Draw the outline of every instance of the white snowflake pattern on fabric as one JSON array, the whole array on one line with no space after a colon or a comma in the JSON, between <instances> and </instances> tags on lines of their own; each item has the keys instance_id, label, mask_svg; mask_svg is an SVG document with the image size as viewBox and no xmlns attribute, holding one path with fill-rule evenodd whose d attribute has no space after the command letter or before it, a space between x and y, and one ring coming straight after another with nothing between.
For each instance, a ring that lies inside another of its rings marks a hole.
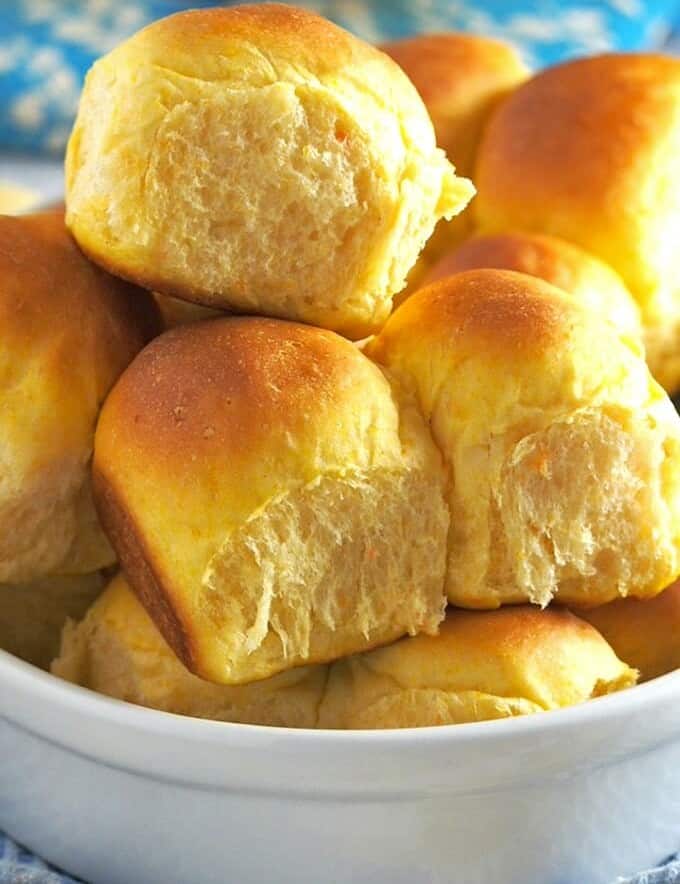
<instances>
[{"instance_id":1,"label":"white snowflake pattern on fabric","mask_svg":"<svg viewBox=\"0 0 680 884\"><path fill-rule=\"evenodd\" d=\"M79 89L85 73L94 60L148 22L183 7L214 5L206 0L183 3L173 0L24 0L4 3L0 23L0 148L62 153L76 109ZM670 12L678 8L678 0L581 0L571 3L560 0L379 0L297 0L298 4L321 12L365 39L377 43L411 34L447 30L464 30L504 39L516 45L529 65L536 67L573 56L604 51L613 48L640 49L667 32Z\"/></svg>"}]
</instances>

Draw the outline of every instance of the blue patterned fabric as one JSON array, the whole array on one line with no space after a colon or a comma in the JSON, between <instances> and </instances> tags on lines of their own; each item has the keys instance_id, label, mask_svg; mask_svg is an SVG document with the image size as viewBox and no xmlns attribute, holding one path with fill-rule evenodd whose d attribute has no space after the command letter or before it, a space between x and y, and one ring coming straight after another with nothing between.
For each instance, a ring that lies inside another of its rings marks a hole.
<instances>
[{"instance_id":1,"label":"blue patterned fabric","mask_svg":"<svg viewBox=\"0 0 680 884\"><path fill-rule=\"evenodd\" d=\"M0 884L79 884L78 880L53 869L44 862L17 845L10 839L0 833Z\"/></svg>"},{"instance_id":2,"label":"blue patterned fabric","mask_svg":"<svg viewBox=\"0 0 680 884\"><path fill-rule=\"evenodd\" d=\"M664 45L665 51L680 53L680 0L534 0L374 0L296 0L298 5L316 9L366 39L376 42L425 31L456 29L500 37L515 43L532 66L537 67L574 56L612 49L633 50ZM0 149L61 154L75 112L83 74L96 58L147 22L186 6L210 6L214 3L195 0L189 4L164 0L17 0L13 4L0 0ZM0 884L78 884L77 880L52 868L0 833ZM614 884L680 884L680 859L671 858L662 866ZM671 34L673 20L679 27ZM680 847L680 824L678 820L678 843Z\"/></svg>"},{"instance_id":3,"label":"blue patterned fabric","mask_svg":"<svg viewBox=\"0 0 680 884\"><path fill-rule=\"evenodd\" d=\"M655 869L646 871L627 879L619 878L615 884L680 884L680 859L674 858L670 858L668 861Z\"/></svg>"},{"instance_id":4,"label":"blue patterned fabric","mask_svg":"<svg viewBox=\"0 0 680 884\"><path fill-rule=\"evenodd\" d=\"M60 154L63 150L76 108L83 76L94 60L147 22L189 5L195 7L215 5L207 0L135 0L2 0L0 12L0 149ZM314 8L368 40L377 42L419 32L455 29L502 37L516 44L533 68L575 55L599 52L612 48L633 50L660 44L668 36L669 24L680 5L676 0L481 0L297 0L298 5Z\"/></svg>"}]
</instances>

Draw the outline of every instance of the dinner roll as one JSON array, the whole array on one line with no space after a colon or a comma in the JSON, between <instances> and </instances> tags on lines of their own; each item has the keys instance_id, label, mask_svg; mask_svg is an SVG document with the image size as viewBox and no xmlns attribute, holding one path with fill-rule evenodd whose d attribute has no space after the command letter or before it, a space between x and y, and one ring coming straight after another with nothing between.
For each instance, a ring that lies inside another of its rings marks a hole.
<instances>
[{"instance_id":1,"label":"dinner roll","mask_svg":"<svg viewBox=\"0 0 680 884\"><path fill-rule=\"evenodd\" d=\"M476 152L483 129L492 110L500 100L527 78L529 72L515 49L501 41L471 34L445 33L421 35L385 44L381 48L397 62L415 85L428 111L434 126L437 143L446 153L461 174L468 176L473 175Z\"/></svg>"},{"instance_id":2,"label":"dinner roll","mask_svg":"<svg viewBox=\"0 0 680 884\"><path fill-rule=\"evenodd\" d=\"M71 622L64 629L61 651L51 668L55 675L112 697L160 710L202 718L235 722L292 727L313 727L327 676L327 666L301 667L250 685L231 687L211 683L198 678L185 668L165 642L150 617L130 589L124 576L118 575L79 624Z\"/></svg>"},{"instance_id":3,"label":"dinner roll","mask_svg":"<svg viewBox=\"0 0 680 884\"><path fill-rule=\"evenodd\" d=\"M680 582L676 582L654 598L645 600L629 599L617 600L605 605L589 609L574 611L577 615L589 621L608 641L622 660L639 670L641 679L646 681L680 667Z\"/></svg>"},{"instance_id":4,"label":"dinner roll","mask_svg":"<svg viewBox=\"0 0 680 884\"><path fill-rule=\"evenodd\" d=\"M622 333L640 338L641 332L639 309L620 278L608 265L581 249L560 238L528 233L517 232L501 234L473 236L456 249L443 257L431 268L422 281L423 286L462 271L483 268L492 268L512 270L540 278L573 295L587 307L613 323Z\"/></svg>"},{"instance_id":5,"label":"dinner roll","mask_svg":"<svg viewBox=\"0 0 680 884\"><path fill-rule=\"evenodd\" d=\"M187 11L151 24L96 63L88 74L66 158L67 222L83 250L105 268L156 290L210 306L307 321L358 338L376 329L390 312L391 302L438 219L461 212L474 191L469 181L458 178L436 143L431 121L416 91L401 69L384 54L311 12L276 4Z\"/></svg>"},{"instance_id":6,"label":"dinner roll","mask_svg":"<svg viewBox=\"0 0 680 884\"><path fill-rule=\"evenodd\" d=\"M113 553L98 524L90 495L90 465L95 425L101 403L119 374L159 327L159 317L150 295L101 271L83 257L67 233L61 213L51 212L21 217L0 216L0 398L0 584L33 581L53 573L75 574L92 572L114 561Z\"/></svg>"},{"instance_id":7,"label":"dinner roll","mask_svg":"<svg viewBox=\"0 0 680 884\"><path fill-rule=\"evenodd\" d=\"M0 648L40 667L47 668L58 651L62 628L68 618L81 618L104 586L104 579L99 571L91 574L46 577L28 584L12 585L0 584Z\"/></svg>"},{"instance_id":8,"label":"dinner roll","mask_svg":"<svg viewBox=\"0 0 680 884\"><path fill-rule=\"evenodd\" d=\"M450 609L438 635L407 638L385 648L347 658L331 665L328 684L319 713L320 728L395 728L455 724L510 717L573 705L634 685L637 673L619 660L611 648L593 627L568 612L551 609L543 612L527 605L482 613Z\"/></svg>"},{"instance_id":9,"label":"dinner roll","mask_svg":"<svg viewBox=\"0 0 680 884\"><path fill-rule=\"evenodd\" d=\"M543 71L517 89L499 108L488 125L478 153L475 180L480 191L474 205L477 226L482 233L521 229L559 236L578 244L610 264L621 276L641 308L648 358L653 374L671 391L680 379L680 285L677 270L677 242L680 231L680 189L673 184L680 176L680 60L659 55L619 54L577 60Z\"/></svg>"},{"instance_id":10,"label":"dinner roll","mask_svg":"<svg viewBox=\"0 0 680 884\"><path fill-rule=\"evenodd\" d=\"M445 152L460 174L471 177L478 146L483 130L492 111L499 101L526 79L529 72L516 50L510 45L495 39L463 33L441 33L416 36L386 44L381 48L397 62L415 85L432 119L437 143ZM468 212L448 223L442 222L427 246L425 253L433 257L470 230L470 216Z\"/></svg>"},{"instance_id":11,"label":"dinner roll","mask_svg":"<svg viewBox=\"0 0 680 884\"><path fill-rule=\"evenodd\" d=\"M183 663L198 676L228 685L252 681L304 663L322 662L396 639L405 633L434 632L443 616L448 513L444 498L445 477L442 462L414 402L352 344L334 333L279 320L227 317L173 329L152 342L127 369L104 405L96 436L94 466L95 491L100 515L132 586Z\"/></svg>"},{"instance_id":12,"label":"dinner roll","mask_svg":"<svg viewBox=\"0 0 680 884\"><path fill-rule=\"evenodd\" d=\"M449 600L464 607L488 608L528 600L545 606L555 595L564 602L601 604L620 595L653 596L680 573L680 420L666 394L649 373L639 344L556 288L536 278L515 272L486 269L463 272L420 290L404 303L365 351L415 388L435 439L450 468L449 498L451 515L447 579Z\"/></svg>"}]
</instances>

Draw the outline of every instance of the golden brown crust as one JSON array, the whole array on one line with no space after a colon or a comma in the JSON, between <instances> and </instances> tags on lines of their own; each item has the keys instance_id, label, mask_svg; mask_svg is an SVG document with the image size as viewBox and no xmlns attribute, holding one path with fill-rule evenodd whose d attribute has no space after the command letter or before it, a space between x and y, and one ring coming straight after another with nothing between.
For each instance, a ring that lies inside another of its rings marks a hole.
<instances>
[{"instance_id":1,"label":"golden brown crust","mask_svg":"<svg viewBox=\"0 0 680 884\"><path fill-rule=\"evenodd\" d=\"M161 329L158 309L148 294L114 276L107 274L85 259L66 229L62 211L50 211L18 217L0 215L0 327L5 341L10 335L17 345L37 345L36 336L56 338L60 333L71 337L70 350L65 346L62 357L68 365L78 351L77 341L80 333L79 318L86 312L91 322L96 324L98 362L100 366L111 365L109 372L98 374L97 379L105 383L99 395L104 396L111 383L138 350Z\"/></svg>"},{"instance_id":2,"label":"golden brown crust","mask_svg":"<svg viewBox=\"0 0 680 884\"><path fill-rule=\"evenodd\" d=\"M540 195L538 187L549 185L551 199L562 198L566 206L588 202L607 212L602 196L618 188L617 178L627 179L632 159L650 148L664 121L630 111L644 104L648 112L666 102L669 89L674 89L680 78L680 62L667 56L612 54L574 61L546 69L519 88L495 115L484 143L484 154L479 168L480 179L491 172L496 162L503 162L503 176L494 184L503 194L520 196L524 191L532 199ZM574 136L564 138L571 126Z\"/></svg>"},{"instance_id":3,"label":"golden brown crust","mask_svg":"<svg viewBox=\"0 0 680 884\"><path fill-rule=\"evenodd\" d=\"M433 631L443 616L443 583L448 516L443 497L444 467L413 401L351 343L332 332L278 320L228 317L175 328L153 341L131 364L107 399L98 425L94 458L95 492L102 517L131 582L170 644L197 675L230 685L258 679L297 665L329 659L389 641L408 632ZM409 544L391 538L408 531ZM409 594L403 592L403 575L409 576Z\"/></svg>"},{"instance_id":4,"label":"golden brown crust","mask_svg":"<svg viewBox=\"0 0 680 884\"><path fill-rule=\"evenodd\" d=\"M130 575L130 581L136 594L176 655L188 669L195 664L190 636L176 612L172 600L164 592L164 581L156 577L157 568L140 531L136 528L132 514L122 503L115 489L95 467L93 471L93 487L99 518L126 574Z\"/></svg>"},{"instance_id":5,"label":"golden brown crust","mask_svg":"<svg viewBox=\"0 0 680 884\"><path fill-rule=\"evenodd\" d=\"M250 41L269 46L272 53L283 53L302 66L314 68L320 75L336 70L339 64L350 69L366 58L384 58L379 51L321 16L311 11L283 4L269 3L189 10L177 13L155 22L140 32L136 39L162 57L163 51L186 57L187 69L178 71L193 77L196 57L200 55L204 60L210 50L213 39L220 46L225 39Z\"/></svg>"},{"instance_id":6,"label":"golden brown crust","mask_svg":"<svg viewBox=\"0 0 680 884\"><path fill-rule=\"evenodd\" d=\"M641 333L640 318L638 308L620 277L608 265L576 246L560 238L521 232L510 232L493 235L472 236L429 269L422 282L423 286L457 273L480 268L504 269L524 273L541 279L576 297L585 307L596 311L626 333L639 337Z\"/></svg>"},{"instance_id":7,"label":"golden brown crust","mask_svg":"<svg viewBox=\"0 0 680 884\"><path fill-rule=\"evenodd\" d=\"M361 371L372 372L371 364L358 357L352 345L332 332L278 320L227 317L169 330L150 344L131 365L107 401L102 416L102 424L115 423L121 436L133 438L136 451L141 458L152 452L155 467L161 462L190 481L198 463L212 459L233 470L238 462L267 441L272 424L294 433L311 414L333 409L346 391L350 393L361 380ZM222 352L222 358L215 359L215 351Z\"/></svg>"},{"instance_id":8,"label":"golden brown crust","mask_svg":"<svg viewBox=\"0 0 680 884\"><path fill-rule=\"evenodd\" d=\"M536 234L513 233L501 233L493 235L472 236L454 251L442 258L428 273L424 280L423 286L451 275L473 269L488 268L512 270L540 278L566 291L571 291L575 268L584 261L593 260L586 252L559 238Z\"/></svg>"},{"instance_id":9,"label":"golden brown crust","mask_svg":"<svg viewBox=\"0 0 680 884\"><path fill-rule=\"evenodd\" d=\"M498 101L527 77L528 71L514 48L500 41L463 33L443 33L420 36L384 44L381 48L399 64L415 85L432 118L439 146L443 148L461 174L472 174L475 152L486 120Z\"/></svg>"},{"instance_id":10,"label":"golden brown crust","mask_svg":"<svg viewBox=\"0 0 680 884\"><path fill-rule=\"evenodd\" d=\"M98 524L90 493L89 462L92 454L94 430L101 404L121 372L146 342L161 330L160 312L149 294L93 266L81 253L65 228L63 212L54 211L19 217L0 217L0 335L4 344L0 356L0 397L4 405L0 413L0 435L3 441L3 481L0 496L0 582L26 582L53 573L74 574L89 573L113 562L113 553Z\"/></svg>"},{"instance_id":11,"label":"golden brown crust","mask_svg":"<svg viewBox=\"0 0 680 884\"><path fill-rule=\"evenodd\" d=\"M652 599L619 599L602 606L585 609L575 609L575 613L593 625L604 637L622 660L639 671L643 681L658 677L680 667L680 582L676 582Z\"/></svg>"},{"instance_id":12,"label":"golden brown crust","mask_svg":"<svg viewBox=\"0 0 680 884\"><path fill-rule=\"evenodd\" d=\"M384 44L380 48L389 55L405 70L428 107L469 99L471 90L478 81L481 85L504 76L513 79L526 76L527 70L515 49L502 41L471 34L452 32L422 35Z\"/></svg>"},{"instance_id":13,"label":"golden brown crust","mask_svg":"<svg viewBox=\"0 0 680 884\"><path fill-rule=\"evenodd\" d=\"M472 209L480 232L520 229L561 236L580 245L607 262L618 272L639 303L645 322L663 322L676 307L675 258L668 242L669 231L676 228L680 206L675 189L666 185L680 172L680 60L651 54L612 54L574 61L546 69L518 88L492 116L479 149L475 178L479 192Z\"/></svg>"},{"instance_id":14,"label":"golden brown crust","mask_svg":"<svg viewBox=\"0 0 680 884\"><path fill-rule=\"evenodd\" d=\"M554 608L543 610L536 606L507 606L482 614L471 611L451 609L440 630L440 634L431 640L434 648L440 643L445 646L452 640L459 644L469 643L481 656L507 655L521 666L521 661L534 654L539 647L549 648L552 642L577 640L599 645L600 638L590 625L570 612L563 609Z\"/></svg>"},{"instance_id":15,"label":"golden brown crust","mask_svg":"<svg viewBox=\"0 0 680 884\"><path fill-rule=\"evenodd\" d=\"M405 302L391 318L387 327L372 343L369 353L380 360L384 341L407 326L422 330L423 335L442 340L462 340L465 350L502 352L518 360L528 352L534 353L550 349L567 333L571 325L572 306L564 293L545 282L521 273L489 269L472 270L443 279L421 289Z\"/></svg>"}]
</instances>

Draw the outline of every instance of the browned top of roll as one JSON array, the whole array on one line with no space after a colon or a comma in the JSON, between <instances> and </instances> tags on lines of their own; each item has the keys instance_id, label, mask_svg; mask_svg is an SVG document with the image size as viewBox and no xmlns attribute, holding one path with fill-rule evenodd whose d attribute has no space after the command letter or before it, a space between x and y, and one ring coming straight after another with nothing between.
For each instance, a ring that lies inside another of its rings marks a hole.
<instances>
[{"instance_id":1,"label":"browned top of roll","mask_svg":"<svg viewBox=\"0 0 680 884\"><path fill-rule=\"evenodd\" d=\"M561 236L580 245L610 264L620 275L638 301L645 319L656 322L677 313L675 261L672 244L680 209L680 201L673 183L680 171L680 60L655 54L611 54L569 62L543 71L522 85L499 108L488 124L478 152L475 181L479 189L473 212L482 233L519 229Z\"/></svg>"},{"instance_id":2,"label":"browned top of roll","mask_svg":"<svg viewBox=\"0 0 680 884\"><path fill-rule=\"evenodd\" d=\"M18 217L0 216L0 335L3 345L0 351L0 436L2 440L0 504L0 582L27 582L52 573L85 573L111 563L113 554L96 522L89 490L91 459L95 427L101 403L124 368L151 337L160 330L160 316L151 295L96 268L81 254L66 230L62 211Z\"/></svg>"},{"instance_id":3,"label":"browned top of roll","mask_svg":"<svg viewBox=\"0 0 680 884\"><path fill-rule=\"evenodd\" d=\"M438 351L432 348L433 342L455 342L455 347L465 352L481 359L502 350L508 357L524 359L528 353L535 354L553 348L558 342L569 338L573 323L573 308L565 294L555 287L535 277L512 271L478 268L437 281L415 293L391 318L371 347L371 354L379 357L383 349L395 334L410 326L414 339L413 350L421 349L417 341L422 341L422 355L433 364Z\"/></svg>"},{"instance_id":4,"label":"browned top of roll","mask_svg":"<svg viewBox=\"0 0 680 884\"><path fill-rule=\"evenodd\" d=\"M83 256L66 230L62 213L52 211L18 217L0 216L0 333L6 346L30 349L33 353L50 339L56 345L49 365L55 372L71 373L81 357L88 360L94 356L92 368L99 385L99 394L102 398L119 373L146 341L158 331L160 320L153 301L136 287L104 272ZM96 336L96 351L89 350L92 336Z\"/></svg>"},{"instance_id":5,"label":"browned top of roll","mask_svg":"<svg viewBox=\"0 0 680 884\"><path fill-rule=\"evenodd\" d=\"M630 293L617 273L602 261L577 246L557 237L515 231L490 235L472 236L459 247L436 262L423 279L423 286L462 271L484 268L512 270L540 278L574 296L585 306L599 313L623 331L639 337L641 332L639 311Z\"/></svg>"},{"instance_id":6,"label":"browned top of roll","mask_svg":"<svg viewBox=\"0 0 680 884\"><path fill-rule=\"evenodd\" d=\"M202 458L227 465L257 459L264 470L263 449L274 449L278 458L288 446L289 434L312 438L305 428L331 419L368 386L385 383L376 368L347 341L332 332L278 320L243 318L225 318L173 329L151 343L130 366L106 404L102 418L103 432L99 435L114 456L119 445L153 453L154 470L163 462L190 478L200 467ZM318 454L310 451L310 468ZM183 456L190 450L192 461Z\"/></svg>"},{"instance_id":7,"label":"browned top of roll","mask_svg":"<svg viewBox=\"0 0 680 884\"><path fill-rule=\"evenodd\" d=\"M515 49L502 41L464 33L442 33L423 35L385 44L381 47L405 70L428 106L468 100L471 87L482 88L490 82L496 84L501 77L515 78L526 75L526 69Z\"/></svg>"},{"instance_id":8,"label":"browned top of roll","mask_svg":"<svg viewBox=\"0 0 680 884\"><path fill-rule=\"evenodd\" d=\"M259 45L266 41L275 54L289 54L291 60L305 67L313 67L319 74L336 70L339 64L351 66L366 58L381 57L378 50L314 12L283 4L271 3L241 5L227 8L219 7L187 10L154 22L141 31L135 38L138 42L148 35L149 48L159 56L165 48L173 53L173 68L182 74L177 65L177 54L186 56L186 75L194 76L197 53L203 66L213 60L218 69L221 61L219 52L213 55L211 41L215 41L215 48L221 49L225 38L232 40L244 40L255 39ZM249 79L252 72L243 72Z\"/></svg>"}]
</instances>

